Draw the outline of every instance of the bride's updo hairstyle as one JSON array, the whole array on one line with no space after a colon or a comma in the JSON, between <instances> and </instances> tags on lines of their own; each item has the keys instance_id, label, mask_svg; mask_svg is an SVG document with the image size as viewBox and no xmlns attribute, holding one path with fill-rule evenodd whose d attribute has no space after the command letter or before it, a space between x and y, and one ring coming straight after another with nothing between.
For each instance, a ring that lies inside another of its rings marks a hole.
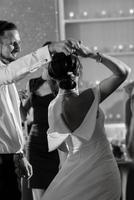
<instances>
[{"instance_id":1,"label":"bride's updo hairstyle","mask_svg":"<svg viewBox=\"0 0 134 200\"><path fill-rule=\"evenodd\" d=\"M62 90L63 89L69 90L72 89L76 87L75 77L80 75L79 74L81 65L79 60L77 56L73 55L69 55L67 56L63 53L55 53L50 64L48 66L48 74L54 79L59 81L59 86Z\"/></svg>"}]
</instances>

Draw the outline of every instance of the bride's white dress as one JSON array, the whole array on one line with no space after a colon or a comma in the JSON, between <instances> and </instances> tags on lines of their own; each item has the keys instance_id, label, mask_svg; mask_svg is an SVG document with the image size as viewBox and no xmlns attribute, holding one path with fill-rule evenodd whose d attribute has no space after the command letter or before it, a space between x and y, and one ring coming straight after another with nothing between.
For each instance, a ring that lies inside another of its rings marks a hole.
<instances>
[{"instance_id":1,"label":"bride's white dress","mask_svg":"<svg viewBox=\"0 0 134 200\"><path fill-rule=\"evenodd\" d=\"M48 132L49 136L48 137L50 150L54 149L64 141L65 141L67 145L69 150L69 154L67 159L63 165L61 169L52 182L43 196L42 200L120 200L121 189L120 176L118 168L115 160L110 148L110 146L105 134L104 125L104 116L103 112L99 108L99 114L97 114L98 109L99 97L99 91L98 87L93 88L95 99L92 105L85 118L79 127L72 134L69 130L63 121L61 117L61 111L62 99L63 97L60 93L57 97L50 105L49 110L49 120L50 128Z\"/></svg>"}]
</instances>

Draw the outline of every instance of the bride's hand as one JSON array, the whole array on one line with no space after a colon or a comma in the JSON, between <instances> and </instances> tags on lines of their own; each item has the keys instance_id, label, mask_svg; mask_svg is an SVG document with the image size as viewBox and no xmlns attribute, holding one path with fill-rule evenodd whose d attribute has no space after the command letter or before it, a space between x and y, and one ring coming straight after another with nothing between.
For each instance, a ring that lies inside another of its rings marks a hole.
<instances>
[{"instance_id":1,"label":"bride's hand","mask_svg":"<svg viewBox=\"0 0 134 200\"><path fill-rule=\"evenodd\" d=\"M89 57L93 58L94 57L94 53L92 52L90 48L84 45L80 42L77 49L76 50L76 55L86 58Z\"/></svg>"},{"instance_id":2,"label":"bride's hand","mask_svg":"<svg viewBox=\"0 0 134 200\"><path fill-rule=\"evenodd\" d=\"M90 48L86 46L80 41L79 41L72 39L73 40L68 40L70 43L72 47L72 54L86 58L88 58L86 57L94 58L95 54Z\"/></svg>"}]
</instances>

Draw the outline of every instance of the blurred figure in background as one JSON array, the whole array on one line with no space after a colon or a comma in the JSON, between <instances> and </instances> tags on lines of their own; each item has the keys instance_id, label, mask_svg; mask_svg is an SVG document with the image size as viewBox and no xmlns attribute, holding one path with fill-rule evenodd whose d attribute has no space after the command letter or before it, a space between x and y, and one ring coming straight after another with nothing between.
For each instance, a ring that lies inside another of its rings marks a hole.
<instances>
[{"instance_id":1,"label":"blurred figure in background","mask_svg":"<svg viewBox=\"0 0 134 200\"><path fill-rule=\"evenodd\" d=\"M22 110L24 115L27 116L27 114L30 110L32 107L33 119L33 120L31 128L29 134L27 143L26 148L27 157L33 168L33 175L28 181L28 187L32 189L33 199L36 200L40 200L46 189L57 173L59 169L60 162L58 150L55 150L51 152L48 152L48 148L47 135L46 133L48 128L48 109L49 103L53 100L55 96L58 92L58 88L56 82L53 80L47 78L45 73L42 73L42 76L35 78L29 80L29 94L27 100L24 102Z\"/></svg>"},{"instance_id":2,"label":"blurred figure in background","mask_svg":"<svg viewBox=\"0 0 134 200\"><path fill-rule=\"evenodd\" d=\"M126 144L128 155L133 161L134 163L134 81L132 81L123 88L128 96L128 97L126 101L125 108L125 122L127 131L126 136ZM134 182L134 166L130 167L129 169L127 185L127 191L126 196L127 200L133 200L134 198L134 188L133 190Z\"/></svg>"},{"instance_id":3,"label":"blurred figure in background","mask_svg":"<svg viewBox=\"0 0 134 200\"><path fill-rule=\"evenodd\" d=\"M128 141L130 138L130 127L132 116L132 112L133 112L131 108L131 101L133 97L134 94L132 93L133 91L134 86L134 82L131 82L129 83L125 86L124 87L125 92L127 96L127 99L125 105L125 122L127 131L126 136L126 144L128 148Z\"/></svg>"}]
</instances>

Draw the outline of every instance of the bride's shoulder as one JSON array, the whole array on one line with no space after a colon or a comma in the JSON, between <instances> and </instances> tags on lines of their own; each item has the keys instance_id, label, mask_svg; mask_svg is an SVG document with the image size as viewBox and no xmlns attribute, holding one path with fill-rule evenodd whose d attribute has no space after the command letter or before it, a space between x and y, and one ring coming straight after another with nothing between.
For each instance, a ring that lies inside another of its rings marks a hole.
<instances>
[{"instance_id":1,"label":"bride's shoulder","mask_svg":"<svg viewBox=\"0 0 134 200\"><path fill-rule=\"evenodd\" d=\"M50 102L49 106L49 110L54 110L58 108L61 103L61 101L59 97L57 96Z\"/></svg>"}]
</instances>

